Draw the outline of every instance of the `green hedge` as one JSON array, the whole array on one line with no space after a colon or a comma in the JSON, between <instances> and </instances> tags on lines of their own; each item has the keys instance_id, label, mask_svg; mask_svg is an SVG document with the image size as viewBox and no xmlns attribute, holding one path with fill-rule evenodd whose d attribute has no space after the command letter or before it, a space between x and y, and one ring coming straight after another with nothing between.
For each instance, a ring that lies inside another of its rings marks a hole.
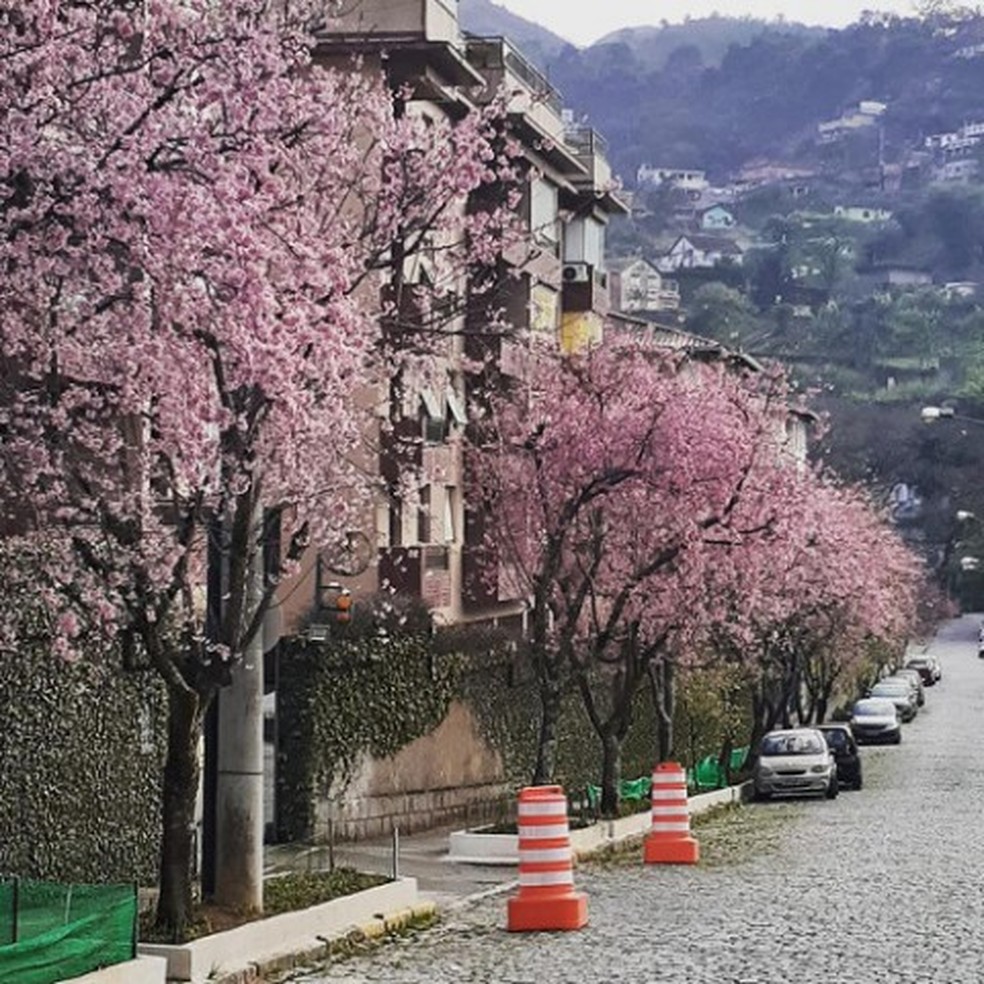
<instances>
[{"instance_id":1,"label":"green hedge","mask_svg":"<svg viewBox=\"0 0 984 984\"><path fill-rule=\"evenodd\" d=\"M25 877L71 882L108 881L155 883L160 827L160 795L166 698L155 677L147 673L136 676L121 674L117 660L65 662L52 654L42 638L32 646L16 652L0 652L0 804L0 871Z\"/></svg>"}]
</instances>

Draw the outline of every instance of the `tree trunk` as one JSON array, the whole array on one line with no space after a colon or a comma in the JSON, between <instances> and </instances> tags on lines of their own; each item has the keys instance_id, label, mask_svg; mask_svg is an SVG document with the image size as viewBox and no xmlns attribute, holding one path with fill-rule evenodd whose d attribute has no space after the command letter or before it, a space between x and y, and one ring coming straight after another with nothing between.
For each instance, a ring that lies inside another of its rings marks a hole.
<instances>
[{"instance_id":1,"label":"tree trunk","mask_svg":"<svg viewBox=\"0 0 984 984\"><path fill-rule=\"evenodd\" d=\"M165 932L173 942L183 942L192 910L192 869L194 837L195 807L199 783L199 750L205 710L201 696L193 690L170 686L169 691L168 742L163 781L163 829L160 853L160 889L156 917L157 928Z\"/></svg>"},{"instance_id":2,"label":"tree trunk","mask_svg":"<svg viewBox=\"0 0 984 984\"><path fill-rule=\"evenodd\" d=\"M615 734L609 733L603 736L602 745L601 805L600 805L601 815L606 818L617 818L619 801L619 790L621 779L621 742Z\"/></svg>"},{"instance_id":3,"label":"tree trunk","mask_svg":"<svg viewBox=\"0 0 984 984\"><path fill-rule=\"evenodd\" d=\"M665 660L657 664L649 663L648 672L651 685L652 700L656 715L656 742L657 762L671 761L674 741L673 724L675 709L675 683L674 666L671 660Z\"/></svg>"},{"instance_id":4,"label":"tree trunk","mask_svg":"<svg viewBox=\"0 0 984 984\"><path fill-rule=\"evenodd\" d=\"M732 782L731 765L731 758L734 745L732 733L729 732L725 737L723 745L719 755L718 763L720 774L724 779L725 786L729 786Z\"/></svg>"},{"instance_id":5,"label":"tree trunk","mask_svg":"<svg viewBox=\"0 0 984 984\"><path fill-rule=\"evenodd\" d=\"M532 785L547 785L553 783L556 767L557 724L559 719L562 704L560 687L554 680L542 679L539 690L541 708L541 715L536 762L532 780Z\"/></svg>"}]
</instances>

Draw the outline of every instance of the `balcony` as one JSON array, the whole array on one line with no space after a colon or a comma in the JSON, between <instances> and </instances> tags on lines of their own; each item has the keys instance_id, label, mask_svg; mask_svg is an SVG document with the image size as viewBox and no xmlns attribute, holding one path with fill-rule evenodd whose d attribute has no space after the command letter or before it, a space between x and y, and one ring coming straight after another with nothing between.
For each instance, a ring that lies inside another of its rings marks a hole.
<instances>
[{"instance_id":1,"label":"balcony","mask_svg":"<svg viewBox=\"0 0 984 984\"><path fill-rule=\"evenodd\" d=\"M345 9L331 20L325 34L332 36L360 36L396 40L459 43L461 35L458 19L458 0L360 0L355 4L345 4Z\"/></svg>"},{"instance_id":2,"label":"balcony","mask_svg":"<svg viewBox=\"0 0 984 984\"><path fill-rule=\"evenodd\" d=\"M555 166L559 167L566 173L584 178L585 170L565 142L562 97L545 76L534 66L504 37L468 38L465 43L469 63L486 78L485 95L490 98L503 86L510 95L509 110L518 126L527 131L526 138L532 141L545 141L541 149Z\"/></svg>"},{"instance_id":3,"label":"balcony","mask_svg":"<svg viewBox=\"0 0 984 984\"><path fill-rule=\"evenodd\" d=\"M564 132L564 141L587 174L582 178L573 178L572 183L580 190L603 195L606 211L628 214L630 206L613 192L614 178L608 158L608 145L606 140L591 127L567 123Z\"/></svg>"},{"instance_id":4,"label":"balcony","mask_svg":"<svg viewBox=\"0 0 984 984\"><path fill-rule=\"evenodd\" d=\"M449 547L438 545L423 545L411 547L393 547L381 549L379 553L379 580L382 587L404 596L419 598L432 608L449 607L452 603L451 551Z\"/></svg>"},{"instance_id":5,"label":"balcony","mask_svg":"<svg viewBox=\"0 0 984 984\"><path fill-rule=\"evenodd\" d=\"M317 34L316 57L329 62L356 54L386 58L387 72L395 82L411 84L418 96L442 103L455 103L461 96L454 91L456 87L471 88L481 86L485 81L467 62L458 16L458 0L358 0L329 21Z\"/></svg>"}]
</instances>

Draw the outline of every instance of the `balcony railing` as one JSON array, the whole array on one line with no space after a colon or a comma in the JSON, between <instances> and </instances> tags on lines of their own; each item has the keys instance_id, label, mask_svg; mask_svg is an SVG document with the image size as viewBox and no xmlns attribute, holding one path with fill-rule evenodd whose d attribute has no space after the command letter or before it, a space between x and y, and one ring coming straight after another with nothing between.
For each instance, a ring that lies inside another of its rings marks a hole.
<instances>
[{"instance_id":1,"label":"balcony railing","mask_svg":"<svg viewBox=\"0 0 984 984\"><path fill-rule=\"evenodd\" d=\"M469 57L480 70L498 70L509 73L522 83L537 100L543 102L560 118L563 108L562 97L545 76L517 49L505 37L475 37L467 39L466 46Z\"/></svg>"},{"instance_id":2,"label":"balcony railing","mask_svg":"<svg viewBox=\"0 0 984 984\"><path fill-rule=\"evenodd\" d=\"M565 142L574 151L576 156L587 158L595 155L608 156L608 143L606 139L591 127L577 124L569 124L565 129Z\"/></svg>"}]
</instances>

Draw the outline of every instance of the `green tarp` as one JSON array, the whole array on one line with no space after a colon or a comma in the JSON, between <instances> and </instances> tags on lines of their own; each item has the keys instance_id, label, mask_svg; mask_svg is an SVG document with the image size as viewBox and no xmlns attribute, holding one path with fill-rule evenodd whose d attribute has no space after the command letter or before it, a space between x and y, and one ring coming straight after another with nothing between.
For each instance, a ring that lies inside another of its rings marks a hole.
<instances>
[{"instance_id":1,"label":"green tarp","mask_svg":"<svg viewBox=\"0 0 984 984\"><path fill-rule=\"evenodd\" d=\"M725 772L721 767L717 756L708 756L698 762L694 769L688 770L688 783L696 789L714 789L723 788L728 784ZM748 753L748 747L732 750L729 762L731 773L738 772L743 766Z\"/></svg>"},{"instance_id":2,"label":"green tarp","mask_svg":"<svg viewBox=\"0 0 984 984\"><path fill-rule=\"evenodd\" d=\"M136 887L132 885L69 885L20 879L0 883L0 981L21 984L50 984L133 959L136 955L137 901Z\"/></svg>"},{"instance_id":3,"label":"green tarp","mask_svg":"<svg viewBox=\"0 0 984 984\"><path fill-rule=\"evenodd\" d=\"M724 788L727 784L727 779L716 756L708 756L700 761L694 769L687 770L687 779L690 787L698 790ZM651 794L651 777L646 776L635 780L622 781L619 785L619 800L648 798ZM748 747L732 750L730 761L730 768L733 773L739 771L743 766L748 753ZM597 809L601 801L601 786L589 785L587 789L587 802L590 809Z\"/></svg>"}]
</instances>

